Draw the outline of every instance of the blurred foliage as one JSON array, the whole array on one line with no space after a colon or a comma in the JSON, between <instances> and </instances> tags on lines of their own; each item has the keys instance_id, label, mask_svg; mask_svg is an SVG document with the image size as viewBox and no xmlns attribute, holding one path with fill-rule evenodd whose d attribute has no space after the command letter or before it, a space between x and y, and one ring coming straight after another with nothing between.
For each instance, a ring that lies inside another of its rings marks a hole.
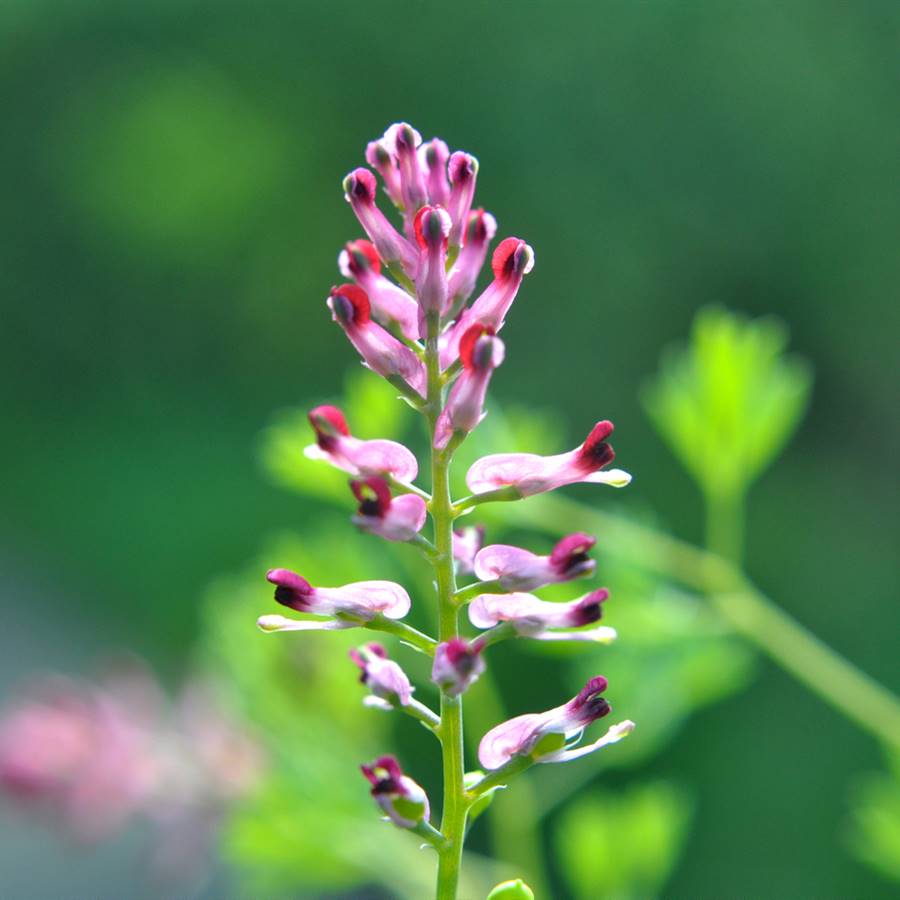
<instances>
[{"instance_id":1,"label":"blurred foliage","mask_svg":"<svg viewBox=\"0 0 900 900\"><path fill-rule=\"evenodd\" d=\"M561 870L575 900L595 900L600 897L628 900L661 896L667 879L678 859L690 821L692 805L684 791L667 782L656 781L635 785L622 792L592 791L571 804L560 816L554 835Z\"/></svg>"},{"instance_id":2,"label":"blurred foliage","mask_svg":"<svg viewBox=\"0 0 900 900\"><path fill-rule=\"evenodd\" d=\"M860 779L853 796L854 807L852 827L848 837L850 847L856 856L889 879L900 882L900 754L895 752L890 755L888 772L873 773Z\"/></svg>"},{"instance_id":3,"label":"blurred foliage","mask_svg":"<svg viewBox=\"0 0 900 900\"><path fill-rule=\"evenodd\" d=\"M687 347L670 350L663 359L659 375L644 391L644 406L669 446L706 494L713 496L731 496L743 494L749 484L772 462L796 429L809 401L812 372L803 361L784 356L788 330L775 319L750 319L714 306L700 311L694 321L691 338Z\"/></svg>"}]
</instances>

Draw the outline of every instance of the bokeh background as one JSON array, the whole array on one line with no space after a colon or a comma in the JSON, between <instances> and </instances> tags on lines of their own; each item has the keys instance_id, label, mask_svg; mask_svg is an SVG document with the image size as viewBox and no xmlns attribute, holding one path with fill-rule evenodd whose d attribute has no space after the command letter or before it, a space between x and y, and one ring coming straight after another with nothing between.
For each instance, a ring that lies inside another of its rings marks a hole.
<instances>
[{"instance_id":1,"label":"bokeh background","mask_svg":"<svg viewBox=\"0 0 900 900\"><path fill-rule=\"evenodd\" d=\"M702 540L702 507L696 489L656 434L638 399L664 348L687 335L696 310L709 304L780 317L790 328L791 344L816 370L811 408L795 439L750 495L746 568L756 582L795 617L894 691L899 688L896 541L896 287L900 270L897 3L752 2L401 3L173 0L138 2L7 0L0 10L0 90L3 96L0 381L4 425L0 453L0 669L5 697L36 667L82 673L112 648L135 649L173 686L191 666L215 619L209 584L259 566L266 542L291 531L305 548L347 514L283 487L260 464L261 436L284 409L337 398L354 357L323 306L341 243L360 234L339 186L370 140L399 118L480 158L479 201L497 217L501 233L526 237L538 257L504 332L509 353L493 389L504 404L551 413L560 446L574 445L599 416L615 420L618 459L636 481L614 500L688 540ZM761 657L746 689L695 713L660 752L605 780L614 789L646 776L690 794L691 819L663 890L667 897L889 897L896 887L848 851L853 785L885 764L876 743ZM119 896L131 877L125 846L79 852L5 808L2 814L0 894L20 897L67 896L53 869L64 865L72 895ZM554 817L544 829L556 897L577 890L560 875ZM517 710L528 708L528 683L506 684ZM318 896L362 889L309 887L298 876L292 889ZM562 694L542 666L536 694ZM216 890L238 890L229 868ZM246 642L272 641L257 634L249 618Z\"/></svg>"}]
</instances>

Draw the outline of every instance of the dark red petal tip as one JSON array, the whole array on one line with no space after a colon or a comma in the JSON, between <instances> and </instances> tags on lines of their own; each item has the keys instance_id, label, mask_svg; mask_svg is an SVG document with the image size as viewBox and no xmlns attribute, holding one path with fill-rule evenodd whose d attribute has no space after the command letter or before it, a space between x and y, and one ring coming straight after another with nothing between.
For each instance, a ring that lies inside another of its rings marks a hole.
<instances>
[{"instance_id":1,"label":"dark red petal tip","mask_svg":"<svg viewBox=\"0 0 900 900\"><path fill-rule=\"evenodd\" d=\"M362 166L353 170L344 180L344 189L350 198L366 203L375 203L377 184L375 177L369 170Z\"/></svg>"},{"instance_id":2,"label":"dark red petal tip","mask_svg":"<svg viewBox=\"0 0 900 900\"><path fill-rule=\"evenodd\" d=\"M511 237L505 239L498 245L493 254L491 264L495 278L501 280L515 277L520 278L529 271L533 260L533 254L527 243L522 239Z\"/></svg>"},{"instance_id":3,"label":"dark red petal tip","mask_svg":"<svg viewBox=\"0 0 900 900\"><path fill-rule=\"evenodd\" d=\"M551 564L555 567L566 569L579 557L583 557L596 543L596 538L590 535L582 533L574 533L563 538L556 544L550 556Z\"/></svg>"},{"instance_id":4,"label":"dark red petal tip","mask_svg":"<svg viewBox=\"0 0 900 900\"><path fill-rule=\"evenodd\" d=\"M324 439L332 439L338 436L350 436L350 431L344 415L340 409L334 406L326 405L314 407L308 414L308 419L319 440Z\"/></svg>"},{"instance_id":5,"label":"dark red petal tip","mask_svg":"<svg viewBox=\"0 0 900 900\"><path fill-rule=\"evenodd\" d=\"M448 174L451 185L456 185L464 182L475 176L478 170L478 163L476 158L470 154L460 151L456 151L451 155L448 166Z\"/></svg>"},{"instance_id":6,"label":"dark red petal tip","mask_svg":"<svg viewBox=\"0 0 900 900\"><path fill-rule=\"evenodd\" d=\"M359 504L358 512L362 516L382 518L386 515L391 503L391 491L386 480L377 476L372 476L364 479L350 480L350 487Z\"/></svg>"},{"instance_id":7,"label":"dark red petal tip","mask_svg":"<svg viewBox=\"0 0 900 900\"><path fill-rule=\"evenodd\" d=\"M582 689L571 702L571 706L576 709L580 708L590 701L595 696L601 694L608 688L608 680L603 676L598 675L590 678Z\"/></svg>"},{"instance_id":8,"label":"dark red petal tip","mask_svg":"<svg viewBox=\"0 0 900 900\"><path fill-rule=\"evenodd\" d=\"M379 275L381 269L381 262L376 249L372 243L366 240L360 239L346 243L345 248L347 254L347 263L351 274L355 279L370 269Z\"/></svg>"},{"instance_id":9,"label":"dark red petal tip","mask_svg":"<svg viewBox=\"0 0 900 900\"><path fill-rule=\"evenodd\" d=\"M350 284L344 284L331 289L333 311L342 324L353 324L357 326L364 325L370 321L370 304L367 293L358 285Z\"/></svg>"},{"instance_id":10,"label":"dark red petal tip","mask_svg":"<svg viewBox=\"0 0 900 900\"><path fill-rule=\"evenodd\" d=\"M478 324L469 327L460 339L459 348L460 358L465 369L470 371L476 368L485 368L481 364L481 360L476 358L476 347L480 339L485 336L492 336L496 333L492 327Z\"/></svg>"},{"instance_id":11,"label":"dark red petal tip","mask_svg":"<svg viewBox=\"0 0 900 900\"><path fill-rule=\"evenodd\" d=\"M595 425L585 440L578 452L578 458L588 472L596 471L611 463L615 457L614 449L605 441L614 431L614 424L604 419Z\"/></svg>"}]
</instances>

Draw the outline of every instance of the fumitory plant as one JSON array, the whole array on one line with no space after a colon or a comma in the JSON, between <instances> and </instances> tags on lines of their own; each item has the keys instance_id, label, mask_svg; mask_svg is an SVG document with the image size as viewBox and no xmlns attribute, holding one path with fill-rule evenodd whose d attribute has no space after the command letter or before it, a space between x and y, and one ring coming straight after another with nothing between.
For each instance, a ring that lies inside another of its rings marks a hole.
<instances>
[{"instance_id":1,"label":"fumitory plant","mask_svg":"<svg viewBox=\"0 0 900 900\"><path fill-rule=\"evenodd\" d=\"M484 546L485 530L477 525L457 526L457 520L487 503L516 501L580 481L622 487L631 481L628 473L613 468L612 423L599 420L576 449L550 457L521 452L487 455L470 466L465 480L471 494L454 500L449 491L453 454L484 417L485 396L494 371L504 362L505 346L499 335L522 282L534 265L534 251L524 240L510 236L499 243L491 257L492 282L469 304L497 227L493 216L473 204L479 162L467 152L451 152L439 138L424 144L412 126L400 122L367 146L366 159L381 177L386 194L403 218L400 232L378 208L376 176L367 168L356 168L344 181L345 196L369 239L348 241L338 260L346 282L331 289L326 306L368 368L388 381L423 418L428 430L430 492L415 484L421 466L412 452L394 441L356 439L341 409L320 405L308 414L316 439L306 453L346 472L358 510L352 521L361 529L386 540L415 546L433 568L438 631L435 638L402 622L413 602L405 588L394 582L371 580L336 586L313 585L300 574L278 567L268 572L278 602L302 616L262 615L257 622L264 632L366 629L397 637L404 646L432 657L431 678L441 692L438 712L418 700L408 675L379 642L364 642L350 656L368 693L366 705L411 715L436 737L442 754L443 788L440 819L433 815L430 799L414 779L414 761L386 754L360 767L376 803L393 825L413 832L438 852L437 898L456 898L467 825L487 806L494 791L534 764L569 762L620 740L635 728L631 720L620 721L591 742L581 742L588 726L611 713L605 676L593 675L576 695L551 709L518 716L489 729L478 746L479 770L465 771L463 695L489 664L490 646L508 639L609 643L617 633L599 623L609 591L600 587L571 602L549 602L532 594L541 587L593 575L593 536L583 533L563 534L547 557L502 544ZM495 888L495 896L530 896L523 882L510 882ZM463 611L478 634L467 637L459 626Z\"/></svg>"}]
</instances>

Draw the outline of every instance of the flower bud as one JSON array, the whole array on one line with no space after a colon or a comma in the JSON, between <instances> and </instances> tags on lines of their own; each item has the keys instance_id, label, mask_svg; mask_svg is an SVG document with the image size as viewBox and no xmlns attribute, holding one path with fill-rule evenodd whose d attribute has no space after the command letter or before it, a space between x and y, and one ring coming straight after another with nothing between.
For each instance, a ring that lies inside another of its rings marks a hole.
<instances>
[{"instance_id":1,"label":"flower bud","mask_svg":"<svg viewBox=\"0 0 900 900\"><path fill-rule=\"evenodd\" d=\"M350 481L350 487L359 503L358 512L353 518L353 523L362 529L391 541L405 542L414 539L425 523L427 513L424 499L414 494L403 494L397 497L392 497L389 485L382 477L371 476L364 479Z\"/></svg>"},{"instance_id":2,"label":"flower bud","mask_svg":"<svg viewBox=\"0 0 900 900\"><path fill-rule=\"evenodd\" d=\"M369 766L362 765L361 770L372 786L371 795L393 823L402 828L413 828L422 821L427 821L430 814L430 808L427 796L422 788L402 772L395 756L387 755L379 758Z\"/></svg>"},{"instance_id":3,"label":"flower bud","mask_svg":"<svg viewBox=\"0 0 900 900\"><path fill-rule=\"evenodd\" d=\"M450 185L450 193L448 208L453 224L449 239L452 246L460 246L474 196L478 167L478 160L468 153L457 151L452 154L449 161L448 170Z\"/></svg>"},{"instance_id":4,"label":"flower bud","mask_svg":"<svg viewBox=\"0 0 900 900\"><path fill-rule=\"evenodd\" d=\"M482 657L483 645L477 640L469 643L459 638L454 638L438 645L435 651L431 680L438 685L444 693L450 696L459 696L485 671L485 664Z\"/></svg>"},{"instance_id":5,"label":"flower bud","mask_svg":"<svg viewBox=\"0 0 900 900\"><path fill-rule=\"evenodd\" d=\"M366 705L389 710L399 706L409 705L413 691L409 679L398 664L388 659L385 649L379 643L371 642L349 652L351 659L361 669L360 682L368 687L371 693L364 701Z\"/></svg>"}]
</instances>

